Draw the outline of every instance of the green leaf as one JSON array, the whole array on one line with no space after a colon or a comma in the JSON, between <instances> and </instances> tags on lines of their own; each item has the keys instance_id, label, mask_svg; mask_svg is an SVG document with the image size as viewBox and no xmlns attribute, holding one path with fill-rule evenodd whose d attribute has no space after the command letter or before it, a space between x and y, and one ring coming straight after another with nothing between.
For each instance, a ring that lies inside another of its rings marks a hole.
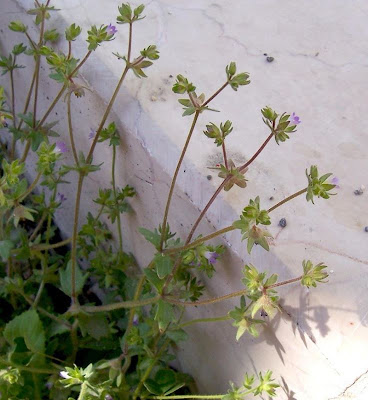
<instances>
[{"instance_id":1,"label":"green leaf","mask_svg":"<svg viewBox=\"0 0 368 400\"><path fill-rule=\"evenodd\" d=\"M175 313L174 315L173 305L162 300L159 300L155 317L155 320L158 321L159 329L161 330L165 330L171 321L172 322L175 318Z\"/></svg>"},{"instance_id":2,"label":"green leaf","mask_svg":"<svg viewBox=\"0 0 368 400\"><path fill-rule=\"evenodd\" d=\"M162 292L161 291L165 282L165 280L158 277L156 272L151 269L145 267L144 272L149 282L156 288L158 292Z\"/></svg>"},{"instance_id":3,"label":"green leaf","mask_svg":"<svg viewBox=\"0 0 368 400\"><path fill-rule=\"evenodd\" d=\"M138 231L144 236L146 240L153 244L156 247L154 248L159 248L161 239L161 235L158 232L156 228L155 231L151 231L147 229L143 228L138 228Z\"/></svg>"},{"instance_id":4,"label":"green leaf","mask_svg":"<svg viewBox=\"0 0 368 400\"><path fill-rule=\"evenodd\" d=\"M108 336L110 331L108 322L106 318L103 314L96 314L92 315L80 314L78 318L80 327L84 336L86 332L92 337L97 340L99 340L104 337Z\"/></svg>"},{"instance_id":5,"label":"green leaf","mask_svg":"<svg viewBox=\"0 0 368 400\"><path fill-rule=\"evenodd\" d=\"M44 353L45 349L45 335L44 331L43 326L36 311L34 310L29 310L16 317L6 325L3 333L6 340L12 345L13 345L16 338L23 338L26 345L29 350L35 353Z\"/></svg>"},{"instance_id":6,"label":"green leaf","mask_svg":"<svg viewBox=\"0 0 368 400\"><path fill-rule=\"evenodd\" d=\"M188 334L182 329L179 329L175 330L169 331L166 333L167 337L168 337L177 344L178 343L181 341L186 341L188 338Z\"/></svg>"},{"instance_id":7,"label":"green leaf","mask_svg":"<svg viewBox=\"0 0 368 400\"><path fill-rule=\"evenodd\" d=\"M14 243L10 240L2 240L4 241L0 241L0 256L1 256L3 261L5 261L9 258L11 250L12 249L14 248Z\"/></svg>"},{"instance_id":8,"label":"green leaf","mask_svg":"<svg viewBox=\"0 0 368 400\"><path fill-rule=\"evenodd\" d=\"M158 277L161 279L165 278L166 276L170 274L173 268L173 263L171 258L161 253L157 253L154 257L155 264Z\"/></svg>"},{"instance_id":9,"label":"green leaf","mask_svg":"<svg viewBox=\"0 0 368 400\"><path fill-rule=\"evenodd\" d=\"M71 260L69 260L67 266L64 270L60 270L59 273L61 289L66 295L71 296L72 294L71 276L72 274L72 264ZM76 268L75 280L76 282L76 292L77 294L81 292L84 286L86 280L88 276L88 272L87 274L83 274L78 265L77 263Z\"/></svg>"}]
</instances>

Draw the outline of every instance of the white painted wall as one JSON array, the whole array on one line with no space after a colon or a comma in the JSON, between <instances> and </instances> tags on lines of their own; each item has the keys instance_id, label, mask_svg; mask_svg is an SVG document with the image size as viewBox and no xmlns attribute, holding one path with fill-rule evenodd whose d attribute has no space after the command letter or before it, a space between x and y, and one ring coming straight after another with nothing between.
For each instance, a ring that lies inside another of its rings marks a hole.
<instances>
[{"instance_id":1,"label":"white painted wall","mask_svg":"<svg viewBox=\"0 0 368 400\"><path fill-rule=\"evenodd\" d=\"M279 111L297 112L303 121L293 138L279 146L272 142L253 165L247 176L249 183L246 190L234 189L218 198L198 232L204 234L231 224L249 200L259 194L263 205L269 206L306 185L305 168L317 163L323 172L334 172L340 179L339 195L329 201L317 200L314 206L300 198L273 213L270 231L275 236L270 253L256 248L249 257L237 231L226 236L226 243L230 244L226 260L218 268L218 275L208 283L209 296L225 294L241 288L241 267L247 262L279 274L283 280L300 274L302 259L327 262L331 273L329 284L310 291L295 285L281 290L283 312L270 321L258 339L246 337L235 343L235 329L228 324L188 327L192 339L178 351L182 367L193 375L202 391L217 392L226 390L229 379L239 383L246 371L273 369L284 386L279 392L278 399L321 400L336 398L360 376L368 370L368 299L367 256L368 193L356 197L352 192L362 184L368 186L367 136L366 132L367 76L368 3L362 0L347 2L342 0L276 1L209 1L154 0L146 3L146 19L135 25L133 54L150 44L158 44L162 57L148 71L149 79L139 80L131 74L115 105L110 120L115 120L121 129L124 143L119 155L118 180L120 185L130 184L138 190L138 197L132 204L136 214L123 220L126 247L135 254L142 266L149 260L153 250L136 232L138 226L153 228L161 221L169 183L191 122L191 118L181 118L181 107L171 89L175 74L182 73L194 82L199 91L211 95L225 80L225 65L236 60L239 69L250 73L252 83L235 93L229 88L211 104L222 114L202 114L181 173L169 220L173 228L184 236L220 181L207 167L218 161L219 151L202 133L206 123L232 120L235 128L228 142L229 156L239 162L249 159L266 137L267 133L259 110L267 104ZM126 28L120 25L116 40L98 49L80 72L93 91L84 100L73 103L78 149L89 148L88 133L97 123L124 66L110 52L124 53L127 42ZM114 22L120 1L74 0L54 0L54 6L62 8L50 24L61 29L73 22L82 25L84 38L89 25ZM1 0L1 24L0 51L4 52L21 39L6 29L8 20L21 19L31 26L33 22L20 10L33 4L31 0ZM102 171L86 180L81 219L90 208L99 185L109 183L110 173ZM68 200L59 216L60 227L70 233L74 187L65 188ZM236 302L229 302L191 311L191 317L224 315ZM58 88L46 79L48 66L43 65L41 91L43 97L53 98ZM94 162L105 162L108 171L111 154L107 145L98 145ZM17 93L22 99L26 80L22 70L18 75ZM86 43L78 40L75 44L76 54L81 58L86 52ZM368 395L362 383L352 398L366 399ZM277 223L284 216L289 224L282 232ZM67 138L66 120L60 119L60 131ZM61 105L49 119L57 119L64 113ZM268 64L264 52L276 59ZM40 112L48 107L46 100L41 104ZM28 165L28 173L33 174L32 164ZM209 173L214 177L210 182L206 177Z\"/></svg>"}]
</instances>

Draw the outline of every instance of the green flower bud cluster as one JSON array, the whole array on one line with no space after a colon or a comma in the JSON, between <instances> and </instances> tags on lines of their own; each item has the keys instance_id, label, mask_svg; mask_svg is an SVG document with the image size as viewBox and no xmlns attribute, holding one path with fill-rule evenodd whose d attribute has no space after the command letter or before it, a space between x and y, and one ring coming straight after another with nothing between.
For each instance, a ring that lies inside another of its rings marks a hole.
<instances>
[{"instance_id":1,"label":"green flower bud cluster","mask_svg":"<svg viewBox=\"0 0 368 400\"><path fill-rule=\"evenodd\" d=\"M247 248L249 255L255 243L262 246L265 250L269 251L269 246L267 238L272 236L266 231L256 226L259 224L266 225L270 225L271 221L267 211L265 210L260 210L260 200L258 195L255 200L250 200L249 205L245 207L241 216L240 215L240 220L235 221L233 225L236 229L240 229L243 236L243 240L248 238Z\"/></svg>"},{"instance_id":2,"label":"green flower bud cluster","mask_svg":"<svg viewBox=\"0 0 368 400\"><path fill-rule=\"evenodd\" d=\"M328 278L328 273L324 271L323 270L328 267L322 263L322 262L314 266L310 260L304 260L302 266L303 264L303 276L301 282L301 284L308 287L312 286L316 288L317 282L322 283L326 283L326 279Z\"/></svg>"},{"instance_id":3,"label":"green flower bud cluster","mask_svg":"<svg viewBox=\"0 0 368 400\"><path fill-rule=\"evenodd\" d=\"M60 377L61 375L62 379L60 379L60 383L64 385L66 387L70 387L75 385L79 385L89 380L92 376L94 372L93 369L93 364L89 364L85 369L74 366L74 368L69 367L65 367L65 371L60 372Z\"/></svg>"},{"instance_id":4,"label":"green flower bud cluster","mask_svg":"<svg viewBox=\"0 0 368 400\"><path fill-rule=\"evenodd\" d=\"M258 337L259 333L256 327L265 321L251 318L250 313L249 307L246 306L246 301L244 296L241 296L240 301L240 307L236 307L228 313L228 316L235 321L231 324L237 328L236 340L238 341L247 331L250 334L254 337Z\"/></svg>"},{"instance_id":5,"label":"green flower bud cluster","mask_svg":"<svg viewBox=\"0 0 368 400\"><path fill-rule=\"evenodd\" d=\"M117 18L117 23L120 24L130 23L129 24L142 19L146 17L141 17L141 15L144 10L145 6L142 4L137 7L133 10L132 9L129 3L123 3L118 9L120 14Z\"/></svg>"},{"instance_id":6,"label":"green flower bud cluster","mask_svg":"<svg viewBox=\"0 0 368 400\"><path fill-rule=\"evenodd\" d=\"M236 75L236 64L235 62L231 62L225 69L227 77L228 82L232 88L233 90L237 91L240 85L241 86L248 85L250 82L249 78L249 74L245 72Z\"/></svg>"},{"instance_id":7,"label":"green flower bud cluster","mask_svg":"<svg viewBox=\"0 0 368 400\"><path fill-rule=\"evenodd\" d=\"M41 172L45 175L49 175L53 172L56 161L60 159L62 155L62 153L58 151L55 151L56 147L56 144L49 144L45 142L42 142L37 152L38 156L37 168L39 172Z\"/></svg>"},{"instance_id":8,"label":"green flower bud cluster","mask_svg":"<svg viewBox=\"0 0 368 400\"><path fill-rule=\"evenodd\" d=\"M220 171L218 175L219 177L224 179L228 178L228 180L225 185L224 188L225 191L229 191L234 185L236 185L241 188L245 188L247 180L245 179L244 175L247 171L247 168L240 172L238 168L237 168L232 160L229 160L228 163L228 168L227 168L223 165L220 166Z\"/></svg>"},{"instance_id":9,"label":"green flower bud cluster","mask_svg":"<svg viewBox=\"0 0 368 400\"><path fill-rule=\"evenodd\" d=\"M72 57L69 57L62 53L57 53L53 51L49 52L50 49L45 46L40 50L46 57L47 62L50 66L50 68L53 72L49 75L51 79L53 79L60 83L64 83L70 86L71 84L70 79L71 75L76 67L78 62L78 60Z\"/></svg>"},{"instance_id":10,"label":"green flower bud cluster","mask_svg":"<svg viewBox=\"0 0 368 400\"><path fill-rule=\"evenodd\" d=\"M264 118L263 119L264 123L268 126L273 133L277 144L280 142L285 142L289 137L290 133L296 132L296 125L290 119L290 114L284 113L280 115L275 112L274 110L269 107L266 107L261 110L261 112Z\"/></svg>"},{"instance_id":11,"label":"green flower bud cluster","mask_svg":"<svg viewBox=\"0 0 368 400\"><path fill-rule=\"evenodd\" d=\"M28 28L26 25L25 25L20 21L13 21L8 25L9 29L15 32L19 32L23 33L27 32Z\"/></svg>"},{"instance_id":12,"label":"green flower bud cluster","mask_svg":"<svg viewBox=\"0 0 368 400\"><path fill-rule=\"evenodd\" d=\"M183 75L179 74L176 78L176 81L172 88L173 92L178 94L191 93L195 91L196 87L191 83Z\"/></svg>"},{"instance_id":13,"label":"green flower bud cluster","mask_svg":"<svg viewBox=\"0 0 368 400\"><path fill-rule=\"evenodd\" d=\"M59 38L60 34L58 33L56 29L52 29L50 30L46 30L44 33L44 41L47 42L56 42Z\"/></svg>"},{"instance_id":14,"label":"green flower bud cluster","mask_svg":"<svg viewBox=\"0 0 368 400\"><path fill-rule=\"evenodd\" d=\"M66 28L65 31L65 37L67 41L74 41L80 34L82 30L80 26L77 26L74 22L73 24Z\"/></svg>"},{"instance_id":15,"label":"green flower bud cluster","mask_svg":"<svg viewBox=\"0 0 368 400\"><path fill-rule=\"evenodd\" d=\"M311 165L309 173L306 169L306 174L308 181L308 185L306 199L314 204L313 198L316 196L319 198L321 197L328 200L330 196L335 194L329 192L336 187L336 185L325 181L333 174L329 173L323 175L319 177L318 169L316 165Z\"/></svg>"},{"instance_id":16,"label":"green flower bud cluster","mask_svg":"<svg viewBox=\"0 0 368 400\"><path fill-rule=\"evenodd\" d=\"M251 393L255 396L266 394L273 398L275 395L275 389L280 386L274 382L274 379L272 379L272 372L268 370L263 377L262 373L259 373L259 381L258 385L254 386L255 379L256 379L255 375L250 375L246 374L244 379L243 386L239 388L231 382L230 383L231 388L229 389L227 395L223 396L221 400L243 400L245 396Z\"/></svg>"},{"instance_id":17,"label":"green flower bud cluster","mask_svg":"<svg viewBox=\"0 0 368 400\"><path fill-rule=\"evenodd\" d=\"M107 25L101 25L98 29L94 24L87 33L88 33L87 42L89 43L88 50L93 51L97 49L97 47L101 45L101 43L106 42L113 40L114 35L109 33Z\"/></svg>"},{"instance_id":18,"label":"green flower bud cluster","mask_svg":"<svg viewBox=\"0 0 368 400\"><path fill-rule=\"evenodd\" d=\"M215 139L215 143L218 147L222 145L224 141L225 137L231 133L233 129L231 121L227 120L223 125L221 122L220 127L219 127L213 123L206 125L207 130L203 132L207 137Z\"/></svg>"}]
</instances>

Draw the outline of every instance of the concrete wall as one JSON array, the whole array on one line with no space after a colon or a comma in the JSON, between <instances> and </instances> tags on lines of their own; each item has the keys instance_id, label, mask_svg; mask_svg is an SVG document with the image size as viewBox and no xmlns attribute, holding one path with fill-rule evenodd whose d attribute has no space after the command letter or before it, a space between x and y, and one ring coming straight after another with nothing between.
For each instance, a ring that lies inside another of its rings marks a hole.
<instances>
[{"instance_id":1,"label":"concrete wall","mask_svg":"<svg viewBox=\"0 0 368 400\"><path fill-rule=\"evenodd\" d=\"M230 61L237 60L238 68L250 73L252 83L235 93L229 87L211 104L222 113L201 115L178 181L169 220L173 230L184 236L220 181L209 167L218 161L221 153L202 132L209 120L216 123L230 119L235 126L228 143L229 156L239 163L250 158L266 137L267 133L259 110L267 104L279 111L297 112L302 122L291 140L278 146L272 141L246 175L250 182L246 190L234 189L220 196L197 232L205 234L233 223L250 198L260 195L262 205L270 206L306 185L305 168L317 163L322 172L334 172L340 179L340 188L337 196L328 201L318 200L314 206L300 198L273 212L270 230L274 237L269 254L257 247L249 257L237 231L223 238L228 247L226 258L218 267L218 273L208 284L208 296L221 295L241 288L241 267L247 262L279 274L281 280L300 275L302 259L328 263L330 274L329 283L309 291L298 286L280 289L282 312L269 322L258 339L243 337L237 344L231 323L198 325L188 328L191 338L178 352L182 369L193 374L202 391L217 393L226 389L229 380L240 383L245 371L273 369L282 385L277 399L320 400L344 398L366 399L368 360L367 234L363 231L368 222L367 193L357 196L352 192L363 184L368 186L367 136L365 131L367 92L367 25L368 5L364 0L351 2L338 0L282 1L262 0L255 2L154 0L146 3L147 18L134 26L133 55L149 44L158 44L161 58L148 71L149 78L141 81L130 74L108 120L116 121L122 133L123 144L119 150L117 176L119 185L131 184L139 194L132 204L135 214L122 217L126 250L133 251L142 267L151 259L152 247L137 234L137 227L155 228L161 221L170 180L191 122L190 117L181 118L181 107L171 89L176 74L182 73L194 82L200 93L212 94L225 80L224 68ZM73 100L73 120L77 137L76 146L86 151L89 147L88 132L96 127L124 66L110 52L125 53L127 42L127 27L120 26L115 40L98 49L81 71L82 78L92 90L83 100ZM115 21L119 1L75 0L54 0L53 5L62 8L49 23L61 30L74 21L83 27L82 38L91 24L107 24ZM0 50L3 54L22 39L5 28L9 20L24 20L36 35L31 19L23 14L22 7L32 7L31 0L1 0L1 25ZM111 149L103 143L96 148L95 163L105 162L104 169L86 179L81 219L92 209L98 186L105 186L110 180ZM59 215L59 225L66 235L70 233L75 186L69 185L64 188L68 200ZM47 79L48 67L42 64L40 115L47 107L47 97L52 99L58 89L57 84ZM190 311L190 317L224 315L238 300ZM18 97L22 105L32 68L16 73ZM49 120L59 119L59 131L68 141L64 104L60 104ZM79 39L74 46L76 56L81 57L86 53L86 43ZM287 227L282 229L277 225L281 216L287 219ZM27 167L30 176L35 173L30 162ZM275 58L273 62L267 62L264 53ZM22 63L31 62L24 56Z\"/></svg>"}]
</instances>

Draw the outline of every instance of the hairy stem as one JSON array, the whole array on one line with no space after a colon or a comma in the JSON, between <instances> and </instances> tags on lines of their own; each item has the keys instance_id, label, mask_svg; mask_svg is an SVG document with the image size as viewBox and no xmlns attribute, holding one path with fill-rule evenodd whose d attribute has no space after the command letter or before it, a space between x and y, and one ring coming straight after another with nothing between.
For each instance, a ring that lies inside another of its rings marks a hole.
<instances>
[{"instance_id":1,"label":"hairy stem","mask_svg":"<svg viewBox=\"0 0 368 400\"><path fill-rule=\"evenodd\" d=\"M222 90L226 88L228 86L229 82L228 81L226 82L211 96L210 97L208 100L203 103L202 107L204 107L210 103L218 94L222 92Z\"/></svg>"},{"instance_id":2,"label":"hairy stem","mask_svg":"<svg viewBox=\"0 0 368 400\"><path fill-rule=\"evenodd\" d=\"M172 197L178 174L183 160L190 141L196 124L199 116L199 111L196 111L189 131L187 138L182 151L174 173L171 184L169 192L165 209L164 216L161 229L162 229L160 247L161 251L166 233L166 228L167 220L171 202Z\"/></svg>"},{"instance_id":3,"label":"hairy stem","mask_svg":"<svg viewBox=\"0 0 368 400\"><path fill-rule=\"evenodd\" d=\"M149 399L158 399L156 400L170 399L174 400L178 399L220 399L224 397L225 396L224 394L214 395L193 395L187 394L189 395L183 395L163 396L157 396L149 397Z\"/></svg>"},{"instance_id":4,"label":"hairy stem","mask_svg":"<svg viewBox=\"0 0 368 400\"><path fill-rule=\"evenodd\" d=\"M80 203L83 181L84 175L81 173L79 173L79 176L76 196L75 205L74 219L73 226L72 243L71 258L71 272L72 302L73 304L77 303L76 286L76 281L77 249L78 224L80 207Z\"/></svg>"},{"instance_id":5,"label":"hairy stem","mask_svg":"<svg viewBox=\"0 0 368 400\"><path fill-rule=\"evenodd\" d=\"M293 199L302 194L307 192L307 188L303 188L305 189L300 190L297 192L289 196L278 203L272 207L268 209L269 214L271 212L285 203Z\"/></svg>"},{"instance_id":6,"label":"hairy stem","mask_svg":"<svg viewBox=\"0 0 368 400\"><path fill-rule=\"evenodd\" d=\"M72 123L71 106L71 97L70 93L67 97L67 113L68 125L70 141L72 149L74 160L77 166L79 166L78 157L76 148L74 140L73 129Z\"/></svg>"},{"instance_id":7,"label":"hairy stem","mask_svg":"<svg viewBox=\"0 0 368 400\"><path fill-rule=\"evenodd\" d=\"M193 242L181 247L171 248L164 251L165 254L171 254L184 251L197 246L202 243L224 234L231 231L237 229L233 226L231 225L229 226L224 228L206 236L200 238Z\"/></svg>"},{"instance_id":8,"label":"hairy stem","mask_svg":"<svg viewBox=\"0 0 368 400\"><path fill-rule=\"evenodd\" d=\"M104 305L98 306L82 306L81 309L86 312L89 313L106 312L126 308L135 308L144 306L155 303L162 297L160 296L156 296L147 299L139 300L126 301Z\"/></svg>"},{"instance_id":9,"label":"hairy stem","mask_svg":"<svg viewBox=\"0 0 368 400\"><path fill-rule=\"evenodd\" d=\"M28 195L32 193L32 192L36 186L42 175L42 172L39 172L34 180L28 188L26 192L18 199L19 202L23 201Z\"/></svg>"},{"instance_id":10,"label":"hairy stem","mask_svg":"<svg viewBox=\"0 0 368 400\"><path fill-rule=\"evenodd\" d=\"M117 201L117 196L115 180L115 176L116 156L116 147L117 146L113 145L113 149L112 170L112 183L114 199L115 204L116 216L116 221L118 230L119 242L119 246L120 256L123 251L123 244L122 233L120 215L119 207Z\"/></svg>"},{"instance_id":11,"label":"hairy stem","mask_svg":"<svg viewBox=\"0 0 368 400\"><path fill-rule=\"evenodd\" d=\"M69 238L62 241L52 244L42 244L36 245L31 247L31 250L35 250L42 251L62 247L72 242L72 238Z\"/></svg>"},{"instance_id":12,"label":"hairy stem","mask_svg":"<svg viewBox=\"0 0 368 400\"><path fill-rule=\"evenodd\" d=\"M87 381L86 381L82 383L80 392L78 398L78 400L85 400L86 396L88 392L88 386Z\"/></svg>"},{"instance_id":13,"label":"hairy stem","mask_svg":"<svg viewBox=\"0 0 368 400\"><path fill-rule=\"evenodd\" d=\"M13 121L13 126L15 129L16 124L16 120L15 103L15 97L14 80L13 69L11 69L10 72L10 76L11 96L11 102ZM14 158L15 148L15 144L16 142L14 134L13 135L12 143L11 147L10 158L12 161ZM15 64L16 56L14 56L13 67Z\"/></svg>"},{"instance_id":14,"label":"hairy stem","mask_svg":"<svg viewBox=\"0 0 368 400\"><path fill-rule=\"evenodd\" d=\"M198 323L207 322L211 322L226 321L231 319L228 315L224 315L226 316L208 318L204 318L194 319L183 323L178 326L181 328L182 328Z\"/></svg>"},{"instance_id":15,"label":"hairy stem","mask_svg":"<svg viewBox=\"0 0 368 400\"><path fill-rule=\"evenodd\" d=\"M300 276L295 278L287 280L277 283L267 286L264 287L265 290L285 285L299 281L304 277L302 276Z\"/></svg>"},{"instance_id":16,"label":"hairy stem","mask_svg":"<svg viewBox=\"0 0 368 400\"><path fill-rule=\"evenodd\" d=\"M234 297L238 297L247 293L247 289L245 289L235 292L222 296L210 299L204 300L194 301L196 302L184 301L178 300L168 296L162 296L162 299L167 302L173 304L181 306L199 306L212 304L226 300Z\"/></svg>"}]
</instances>

